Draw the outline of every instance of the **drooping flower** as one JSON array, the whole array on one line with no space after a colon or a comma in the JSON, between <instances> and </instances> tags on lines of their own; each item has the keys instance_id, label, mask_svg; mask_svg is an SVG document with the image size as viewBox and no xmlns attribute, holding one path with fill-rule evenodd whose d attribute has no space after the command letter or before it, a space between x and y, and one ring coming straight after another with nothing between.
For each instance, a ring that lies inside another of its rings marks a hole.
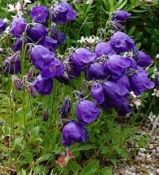
<instances>
[{"instance_id":1,"label":"drooping flower","mask_svg":"<svg viewBox=\"0 0 160 175\"><path fill-rule=\"evenodd\" d=\"M112 20L121 22L122 21L126 21L131 15L131 13L126 12L128 11L121 10L117 10L114 14L113 12L112 19Z\"/></svg>"},{"instance_id":2,"label":"drooping flower","mask_svg":"<svg viewBox=\"0 0 160 175\"><path fill-rule=\"evenodd\" d=\"M102 85L99 83L93 83L91 87L91 95L95 100L98 104L102 104L105 100L104 91Z\"/></svg>"},{"instance_id":3,"label":"drooping flower","mask_svg":"<svg viewBox=\"0 0 160 175\"><path fill-rule=\"evenodd\" d=\"M51 79L45 79L40 75L39 74L33 82L32 85L36 90L39 94L44 95L49 95L51 92L53 88L53 80Z\"/></svg>"},{"instance_id":4,"label":"drooping flower","mask_svg":"<svg viewBox=\"0 0 160 175\"><path fill-rule=\"evenodd\" d=\"M114 33L110 40L112 47L117 53L120 53L132 50L134 46L134 41L126 34L122 32L118 31L115 33Z\"/></svg>"},{"instance_id":5,"label":"drooping flower","mask_svg":"<svg viewBox=\"0 0 160 175\"><path fill-rule=\"evenodd\" d=\"M5 30L7 26L5 21L2 19L0 19L0 33L3 33Z\"/></svg>"},{"instance_id":6,"label":"drooping flower","mask_svg":"<svg viewBox=\"0 0 160 175\"><path fill-rule=\"evenodd\" d=\"M47 36L41 40L40 43L42 45L52 51L56 51L54 50L58 47L58 43L57 40L50 38L52 37Z\"/></svg>"},{"instance_id":7,"label":"drooping flower","mask_svg":"<svg viewBox=\"0 0 160 175\"><path fill-rule=\"evenodd\" d=\"M27 24L25 19L21 17L18 17L14 19L11 24L11 29L10 30L11 34L15 37L19 37L22 36L23 32L25 32Z\"/></svg>"},{"instance_id":8,"label":"drooping flower","mask_svg":"<svg viewBox=\"0 0 160 175\"><path fill-rule=\"evenodd\" d=\"M139 67L136 73L131 76L130 77L130 84L133 91L136 95L141 95L145 90L154 88L154 84L148 77L148 76L147 72L140 67Z\"/></svg>"},{"instance_id":9,"label":"drooping flower","mask_svg":"<svg viewBox=\"0 0 160 175\"><path fill-rule=\"evenodd\" d=\"M19 38L18 37L12 47L13 52L14 51L18 51L21 50L22 46L22 43L23 39L24 38L20 37Z\"/></svg>"},{"instance_id":10,"label":"drooping flower","mask_svg":"<svg viewBox=\"0 0 160 175\"><path fill-rule=\"evenodd\" d=\"M98 63L97 62L90 64L90 65L87 70L87 74L90 79L101 79L105 77L104 64L102 63Z\"/></svg>"},{"instance_id":11,"label":"drooping flower","mask_svg":"<svg viewBox=\"0 0 160 175\"><path fill-rule=\"evenodd\" d=\"M104 93L106 97L108 100L110 99L114 100L118 100L122 97L126 97L129 93L128 89L122 84L119 83L119 84L113 81L107 81L103 83L103 85Z\"/></svg>"},{"instance_id":12,"label":"drooping flower","mask_svg":"<svg viewBox=\"0 0 160 175\"><path fill-rule=\"evenodd\" d=\"M13 54L15 55L9 57L4 60L3 65L3 71L4 73L15 74L19 73L21 70L21 62L18 55L17 54Z\"/></svg>"},{"instance_id":13,"label":"drooping flower","mask_svg":"<svg viewBox=\"0 0 160 175\"><path fill-rule=\"evenodd\" d=\"M57 24L64 24L70 21L72 21L76 19L77 14L75 10L73 9L71 5L65 2L61 2L63 3L56 4L53 10L53 22L55 22Z\"/></svg>"},{"instance_id":14,"label":"drooping flower","mask_svg":"<svg viewBox=\"0 0 160 175\"><path fill-rule=\"evenodd\" d=\"M54 58L55 59L48 64L44 65L44 66L41 72L42 77L47 78L57 78L61 77L64 73L64 66L62 62L58 59Z\"/></svg>"},{"instance_id":15,"label":"drooping flower","mask_svg":"<svg viewBox=\"0 0 160 175\"><path fill-rule=\"evenodd\" d=\"M76 106L76 114L79 120L82 124L89 124L96 120L97 118L100 114L100 109L98 108L97 107L94 103L88 100L82 100L78 102Z\"/></svg>"},{"instance_id":16,"label":"drooping flower","mask_svg":"<svg viewBox=\"0 0 160 175\"><path fill-rule=\"evenodd\" d=\"M33 21L37 23L42 23L42 24L46 22L46 21L49 17L49 9L45 6L36 6L32 8L31 11L30 15Z\"/></svg>"},{"instance_id":17,"label":"drooping flower","mask_svg":"<svg viewBox=\"0 0 160 175\"><path fill-rule=\"evenodd\" d=\"M131 62L129 58L118 55L111 55L113 56L109 56L109 60L108 58L106 62L104 65L104 70L109 73L112 77L113 78L118 78L122 77L127 69L128 68L131 66Z\"/></svg>"},{"instance_id":18,"label":"drooping flower","mask_svg":"<svg viewBox=\"0 0 160 175\"><path fill-rule=\"evenodd\" d=\"M86 142L87 138L87 132L86 130L82 125L75 121L71 121L66 124L65 125L63 128L62 133L62 144L64 144L66 146L70 146L75 143L82 143Z\"/></svg>"},{"instance_id":19,"label":"drooping flower","mask_svg":"<svg viewBox=\"0 0 160 175\"><path fill-rule=\"evenodd\" d=\"M31 50L30 55L32 63L37 69L41 70L43 69L45 65L47 65L53 61L54 59L54 53L52 52L48 49L41 45L34 45L32 49Z\"/></svg>"},{"instance_id":20,"label":"drooping flower","mask_svg":"<svg viewBox=\"0 0 160 175\"><path fill-rule=\"evenodd\" d=\"M55 41L56 39L59 45L64 43L66 39L66 37L65 33L58 31L56 26L55 25L52 29L51 34L51 36Z\"/></svg>"},{"instance_id":21,"label":"drooping flower","mask_svg":"<svg viewBox=\"0 0 160 175\"><path fill-rule=\"evenodd\" d=\"M151 57L143 52L141 51L138 52L138 57L137 64L142 67L148 67L152 62Z\"/></svg>"},{"instance_id":22,"label":"drooping flower","mask_svg":"<svg viewBox=\"0 0 160 175\"><path fill-rule=\"evenodd\" d=\"M101 42L97 44L95 48L95 52L98 58L99 57L105 55L103 56L107 56L112 55L117 53L113 50L113 49L110 42Z\"/></svg>"},{"instance_id":23,"label":"drooping flower","mask_svg":"<svg viewBox=\"0 0 160 175\"><path fill-rule=\"evenodd\" d=\"M74 53L72 55L70 59L71 63L72 62L79 67L82 68L82 69L94 60L95 60L96 56L96 55L97 54L93 53L87 49L85 48L80 48L76 49Z\"/></svg>"},{"instance_id":24,"label":"drooping flower","mask_svg":"<svg viewBox=\"0 0 160 175\"><path fill-rule=\"evenodd\" d=\"M65 73L68 79L73 79L80 76L82 69L77 65L69 58L66 58L64 61L64 65Z\"/></svg>"},{"instance_id":25,"label":"drooping flower","mask_svg":"<svg viewBox=\"0 0 160 175\"><path fill-rule=\"evenodd\" d=\"M47 36L48 32L48 29L43 25L39 23L35 23L31 25L27 30L27 37L33 41L35 42L40 41L46 36Z\"/></svg>"}]
</instances>

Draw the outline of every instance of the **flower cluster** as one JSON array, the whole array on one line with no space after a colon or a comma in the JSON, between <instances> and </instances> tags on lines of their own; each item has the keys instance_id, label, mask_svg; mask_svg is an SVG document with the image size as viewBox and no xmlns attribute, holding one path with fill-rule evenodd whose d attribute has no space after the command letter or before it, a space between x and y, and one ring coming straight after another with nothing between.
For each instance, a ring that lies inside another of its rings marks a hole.
<instances>
[{"instance_id":1,"label":"flower cluster","mask_svg":"<svg viewBox=\"0 0 160 175\"><path fill-rule=\"evenodd\" d=\"M65 75L68 79L72 79L78 77L83 72L87 81L89 82L90 86L90 93L94 101L94 102L87 100L83 98L77 102L76 109L76 113L78 121L71 121L66 124L63 128L62 133L62 144L69 146L74 143L78 142L82 142L86 141L87 137L87 132L85 126L95 121L100 114L100 108L107 111L112 108L115 108L119 115L123 115L129 114L133 105L139 106L141 102L138 97L146 90L154 88L154 83L148 78L148 74L146 69L152 62L151 57L142 51L138 51L136 44L133 39L126 34L120 31L115 31L108 41L102 41L97 43L95 47L85 48L79 48L74 51L65 61ZM112 20L115 21L122 22L130 17L130 14L124 11L120 10L113 14Z\"/></svg>"},{"instance_id":2,"label":"flower cluster","mask_svg":"<svg viewBox=\"0 0 160 175\"><path fill-rule=\"evenodd\" d=\"M62 61L58 58L56 54L56 50L60 45L64 43L66 39L66 35L62 32L58 31L56 24L64 24L71 21L75 20L77 15L75 11L72 6L67 3L62 2L49 9L48 7L40 5L34 6L30 11L30 15L31 23L26 20L23 16L24 15L23 10L24 5L16 4L16 11L17 13L12 20L11 24L7 24L4 20L0 19L0 33L3 33L5 30L7 25L9 25L9 31L11 36L15 41L13 44L12 49L15 54L5 59L3 65L3 69L4 73L16 74L21 72L21 62L20 57L22 57L22 50L25 51L28 49L27 53L29 53L30 63L38 70L39 74L34 81L25 83L28 86L27 89L30 89L31 94L34 95L38 93L42 95L49 95L53 88L53 79L59 78L63 76L64 72L64 65ZM50 19L52 19L52 25L51 23ZM21 11L21 13L18 12Z\"/></svg>"}]
</instances>

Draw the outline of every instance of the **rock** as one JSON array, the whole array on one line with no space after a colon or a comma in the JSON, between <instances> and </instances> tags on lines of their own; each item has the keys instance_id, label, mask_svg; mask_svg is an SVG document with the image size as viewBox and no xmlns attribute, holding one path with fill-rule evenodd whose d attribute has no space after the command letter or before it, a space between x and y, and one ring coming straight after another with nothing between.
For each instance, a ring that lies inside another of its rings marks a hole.
<instances>
[{"instance_id":1,"label":"rock","mask_svg":"<svg viewBox=\"0 0 160 175\"><path fill-rule=\"evenodd\" d=\"M154 149L154 144L150 144L149 147L149 149L152 149L150 150Z\"/></svg>"}]
</instances>

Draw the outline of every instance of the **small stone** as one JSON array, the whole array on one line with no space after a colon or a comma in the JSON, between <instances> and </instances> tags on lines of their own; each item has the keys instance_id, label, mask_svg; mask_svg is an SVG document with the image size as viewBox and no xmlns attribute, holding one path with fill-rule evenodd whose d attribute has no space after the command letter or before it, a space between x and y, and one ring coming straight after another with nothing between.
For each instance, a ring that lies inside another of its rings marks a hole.
<instances>
[{"instance_id":1,"label":"small stone","mask_svg":"<svg viewBox=\"0 0 160 175\"><path fill-rule=\"evenodd\" d=\"M155 145L151 144L149 145L149 149L153 149L155 147L153 146Z\"/></svg>"}]
</instances>

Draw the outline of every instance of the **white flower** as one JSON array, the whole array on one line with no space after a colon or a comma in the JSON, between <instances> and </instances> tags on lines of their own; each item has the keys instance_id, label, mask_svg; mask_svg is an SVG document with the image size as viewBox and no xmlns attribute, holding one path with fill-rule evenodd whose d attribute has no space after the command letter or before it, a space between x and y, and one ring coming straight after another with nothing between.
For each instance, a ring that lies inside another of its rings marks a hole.
<instances>
[{"instance_id":1,"label":"white flower","mask_svg":"<svg viewBox=\"0 0 160 175\"><path fill-rule=\"evenodd\" d=\"M90 4L90 6L93 2L93 0L87 0L86 4Z\"/></svg>"},{"instance_id":2,"label":"white flower","mask_svg":"<svg viewBox=\"0 0 160 175\"><path fill-rule=\"evenodd\" d=\"M153 93L150 95L154 96L159 97L159 90L157 89L153 89Z\"/></svg>"},{"instance_id":3,"label":"white flower","mask_svg":"<svg viewBox=\"0 0 160 175\"><path fill-rule=\"evenodd\" d=\"M131 106L134 106L135 105L138 110L139 106L141 106L141 100L138 98L139 97L135 95L133 91L131 91L130 94L131 102Z\"/></svg>"},{"instance_id":4,"label":"white flower","mask_svg":"<svg viewBox=\"0 0 160 175\"><path fill-rule=\"evenodd\" d=\"M78 40L79 43L89 45L87 44L92 45L98 42L99 40L100 42L100 38L97 37L93 35L92 36L86 37L82 36L80 40Z\"/></svg>"}]
</instances>

